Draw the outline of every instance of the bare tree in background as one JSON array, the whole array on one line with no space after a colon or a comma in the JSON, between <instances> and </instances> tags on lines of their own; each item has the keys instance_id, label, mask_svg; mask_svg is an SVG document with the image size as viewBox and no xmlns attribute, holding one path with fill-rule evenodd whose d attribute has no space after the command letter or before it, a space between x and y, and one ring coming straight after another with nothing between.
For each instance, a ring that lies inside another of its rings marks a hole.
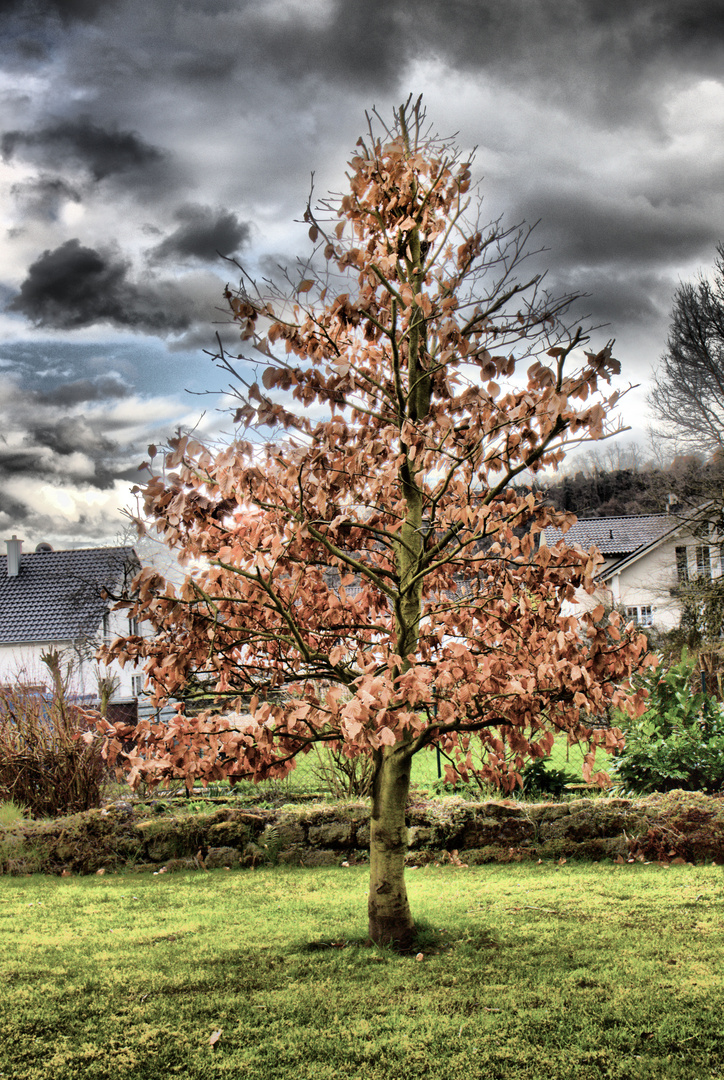
<instances>
[{"instance_id":1,"label":"bare tree in background","mask_svg":"<svg viewBox=\"0 0 724 1080\"><path fill-rule=\"evenodd\" d=\"M695 283L683 283L676 292L666 351L655 374L654 387L649 397L649 403L660 424L656 431L657 436L676 440L680 447L713 454L724 451L724 245L719 245L712 278L701 276Z\"/></svg>"},{"instance_id":2,"label":"bare tree in background","mask_svg":"<svg viewBox=\"0 0 724 1080\"><path fill-rule=\"evenodd\" d=\"M698 531L707 571L682 586L681 598L684 609L681 629L688 629L692 643L720 645L724 622L724 578L710 567L710 552L720 551L724 533L724 244L719 244L712 274L708 278L701 274L695 282L682 284L676 292L666 352L655 374L655 384L648 401L660 423L653 436L675 441L679 451L708 455L711 459L706 468L702 493L709 507L699 518ZM721 570L721 553L714 565Z\"/></svg>"}]
</instances>

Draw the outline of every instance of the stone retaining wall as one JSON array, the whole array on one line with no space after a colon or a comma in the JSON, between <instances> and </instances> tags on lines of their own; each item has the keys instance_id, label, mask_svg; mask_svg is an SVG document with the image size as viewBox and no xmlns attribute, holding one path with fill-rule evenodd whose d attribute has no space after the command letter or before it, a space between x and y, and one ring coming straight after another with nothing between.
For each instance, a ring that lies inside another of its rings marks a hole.
<instances>
[{"instance_id":1,"label":"stone retaining wall","mask_svg":"<svg viewBox=\"0 0 724 1080\"><path fill-rule=\"evenodd\" d=\"M192 867L247 866L276 863L315 866L361 863L368 859L369 807L365 804L287 806L273 810L222 807L203 814L184 813L159 805L160 812L122 802L106 808L51 821L23 823L0 830L0 868L5 873L34 871L86 873L125 868L154 871ZM412 804L408 810L409 865L445 860L473 864L526 859L646 859L724 862L724 800L696 793L676 792L634 801L621 798L582 799L565 803L466 802L455 798Z\"/></svg>"}]
</instances>

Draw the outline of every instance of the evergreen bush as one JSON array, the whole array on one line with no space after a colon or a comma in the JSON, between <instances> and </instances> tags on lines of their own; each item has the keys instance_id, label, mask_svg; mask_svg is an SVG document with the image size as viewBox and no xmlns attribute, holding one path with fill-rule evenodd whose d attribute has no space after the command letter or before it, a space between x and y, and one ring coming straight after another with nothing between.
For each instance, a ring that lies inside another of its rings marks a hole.
<instances>
[{"instance_id":1,"label":"evergreen bush","mask_svg":"<svg viewBox=\"0 0 724 1080\"><path fill-rule=\"evenodd\" d=\"M641 678L649 693L649 705L645 713L637 720L626 720L623 725L626 735L626 748L618 754L614 769L616 777L630 792L644 794L682 789L716 793L724 787L724 711L720 703L702 692L695 692L692 688L695 661L684 652L682 658L662 675L658 670L650 670Z\"/></svg>"}]
</instances>

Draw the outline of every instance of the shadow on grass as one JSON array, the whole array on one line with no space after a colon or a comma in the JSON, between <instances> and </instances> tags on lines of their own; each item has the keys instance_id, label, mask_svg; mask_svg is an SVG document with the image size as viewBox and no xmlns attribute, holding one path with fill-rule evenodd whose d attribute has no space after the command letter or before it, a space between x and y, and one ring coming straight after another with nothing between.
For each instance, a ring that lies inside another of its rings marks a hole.
<instances>
[{"instance_id":1,"label":"shadow on grass","mask_svg":"<svg viewBox=\"0 0 724 1080\"><path fill-rule=\"evenodd\" d=\"M385 946L376 944L367 936L352 936L347 938L319 939L291 944L289 948L289 953L310 953L360 949L372 949L389 958L415 956L421 953L430 956L450 951L451 948L463 946L468 951L477 952L500 948L500 944L495 933L483 928L476 928L474 932L467 931L446 931L421 921L416 926L416 931L411 945L405 949L399 949L391 945Z\"/></svg>"}]
</instances>

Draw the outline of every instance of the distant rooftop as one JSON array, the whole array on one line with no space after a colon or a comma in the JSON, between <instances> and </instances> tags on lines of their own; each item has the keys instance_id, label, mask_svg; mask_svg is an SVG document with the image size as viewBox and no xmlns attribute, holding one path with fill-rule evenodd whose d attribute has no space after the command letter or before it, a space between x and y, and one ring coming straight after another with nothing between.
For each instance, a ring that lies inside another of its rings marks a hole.
<instances>
[{"instance_id":1,"label":"distant rooftop","mask_svg":"<svg viewBox=\"0 0 724 1080\"><path fill-rule=\"evenodd\" d=\"M627 555L655 541L677 524L677 519L668 514L621 517L601 518L580 520L565 533L565 542L570 545L577 544L587 550L594 544L602 554L609 557ZM545 532L546 543L551 547L564 536L561 530L553 527L546 527Z\"/></svg>"},{"instance_id":2,"label":"distant rooftop","mask_svg":"<svg viewBox=\"0 0 724 1080\"><path fill-rule=\"evenodd\" d=\"M8 577L7 555L0 555L0 644L14 644L50 641L74 641L97 634L110 603L102 594L104 588L117 593L131 580L140 567L137 557L132 547L110 547L54 551L47 545L37 545L41 550L21 554L18 576Z\"/></svg>"}]
</instances>

